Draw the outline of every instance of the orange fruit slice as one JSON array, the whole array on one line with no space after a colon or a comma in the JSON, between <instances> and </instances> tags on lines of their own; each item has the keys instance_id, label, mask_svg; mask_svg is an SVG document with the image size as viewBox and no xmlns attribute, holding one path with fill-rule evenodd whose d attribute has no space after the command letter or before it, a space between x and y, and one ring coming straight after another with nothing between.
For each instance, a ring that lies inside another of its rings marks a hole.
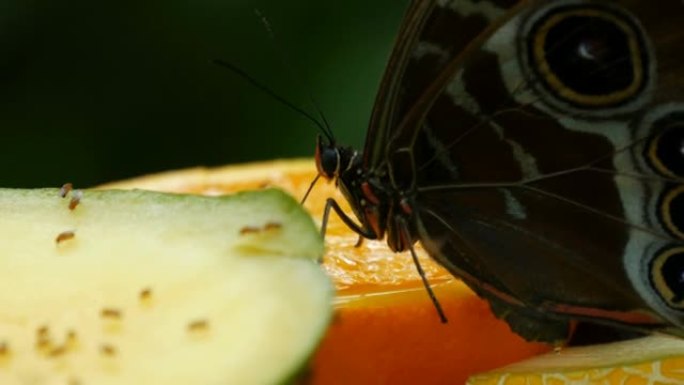
<instances>
[{"instance_id":1,"label":"orange fruit slice","mask_svg":"<svg viewBox=\"0 0 684 385\"><path fill-rule=\"evenodd\" d=\"M310 376L311 383L319 385L352 384L356 385L371 384L463 384L470 375L498 367L549 350L548 346L526 342L511 332L506 324L492 315L486 302L480 299L463 284L431 260L420 247L416 247L420 261L449 320L448 324L441 324L416 271L409 253L392 253L383 241L366 241L359 247L354 247L359 237L346 227L335 215L331 215L326 236L326 253L323 266L334 279L337 289L337 316L313 361ZM164 173L108 184L104 188L139 188L172 192L207 194L224 194L247 189L280 187L296 197L302 197L317 173L312 159L267 162L210 169L198 168ZM348 211L346 203L333 185L319 182L304 206L320 221L327 197L332 197Z\"/></svg>"}]
</instances>

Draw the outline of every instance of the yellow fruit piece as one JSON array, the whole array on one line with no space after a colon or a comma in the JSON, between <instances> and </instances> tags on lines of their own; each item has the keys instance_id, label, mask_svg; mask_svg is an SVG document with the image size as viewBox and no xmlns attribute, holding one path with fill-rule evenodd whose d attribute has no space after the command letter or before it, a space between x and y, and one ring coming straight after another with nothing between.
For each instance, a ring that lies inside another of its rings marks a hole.
<instances>
[{"instance_id":1,"label":"yellow fruit piece","mask_svg":"<svg viewBox=\"0 0 684 385\"><path fill-rule=\"evenodd\" d=\"M468 380L467 385L678 385L684 384L684 340L672 337L652 336L634 340L586 347L565 348L556 353L550 353L486 373L473 376Z\"/></svg>"}]
</instances>

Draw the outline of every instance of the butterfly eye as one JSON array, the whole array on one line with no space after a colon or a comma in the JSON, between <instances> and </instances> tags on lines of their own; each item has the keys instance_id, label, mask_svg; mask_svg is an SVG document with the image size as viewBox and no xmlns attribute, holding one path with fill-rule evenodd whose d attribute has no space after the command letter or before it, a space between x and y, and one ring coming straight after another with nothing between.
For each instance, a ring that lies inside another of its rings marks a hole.
<instances>
[{"instance_id":1,"label":"butterfly eye","mask_svg":"<svg viewBox=\"0 0 684 385\"><path fill-rule=\"evenodd\" d=\"M651 263L650 270L651 282L657 292L661 297L670 307L680 310L684 310L684 247L672 247L661 250Z\"/></svg>"},{"instance_id":2,"label":"butterfly eye","mask_svg":"<svg viewBox=\"0 0 684 385\"><path fill-rule=\"evenodd\" d=\"M673 177L684 177L684 112L674 112L659 119L653 123L653 132L659 133L651 139L646 147L646 158L653 169L664 176Z\"/></svg>"},{"instance_id":3,"label":"butterfly eye","mask_svg":"<svg viewBox=\"0 0 684 385\"><path fill-rule=\"evenodd\" d=\"M559 98L576 107L591 109L620 106L638 96L644 89L649 77L650 60L641 29L631 17L615 9L585 6L566 6L551 9L541 16L532 27L528 41L528 53L531 65L537 73L546 89Z\"/></svg>"},{"instance_id":4,"label":"butterfly eye","mask_svg":"<svg viewBox=\"0 0 684 385\"><path fill-rule=\"evenodd\" d=\"M317 141L315 156L316 164L319 175L329 179L336 177L339 172L340 166L340 154L337 148L328 144L323 143L321 138L319 137Z\"/></svg>"}]
</instances>

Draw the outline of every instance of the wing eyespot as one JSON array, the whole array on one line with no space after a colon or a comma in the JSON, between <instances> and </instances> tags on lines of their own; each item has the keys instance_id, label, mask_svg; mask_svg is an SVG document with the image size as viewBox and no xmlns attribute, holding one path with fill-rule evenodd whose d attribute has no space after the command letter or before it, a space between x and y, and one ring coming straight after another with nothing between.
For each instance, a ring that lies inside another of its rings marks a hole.
<instances>
[{"instance_id":1,"label":"wing eyespot","mask_svg":"<svg viewBox=\"0 0 684 385\"><path fill-rule=\"evenodd\" d=\"M676 310L684 310L684 246L670 246L660 250L653 259L650 265L650 278L653 288L666 304L670 307Z\"/></svg>"},{"instance_id":2,"label":"wing eyespot","mask_svg":"<svg viewBox=\"0 0 684 385\"><path fill-rule=\"evenodd\" d=\"M528 61L531 68L537 75L543 88L554 97L576 108L591 110L621 107L638 98L652 81L651 68L654 64L653 55L646 42L645 33L634 17L622 9L594 4L577 4L546 8L535 20L528 33L527 44Z\"/></svg>"},{"instance_id":3,"label":"wing eyespot","mask_svg":"<svg viewBox=\"0 0 684 385\"><path fill-rule=\"evenodd\" d=\"M681 240L684 240L684 185L679 185L664 191L661 195L659 206L659 218L664 228L673 236Z\"/></svg>"},{"instance_id":4,"label":"wing eyespot","mask_svg":"<svg viewBox=\"0 0 684 385\"><path fill-rule=\"evenodd\" d=\"M657 133L649 139L645 149L645 156L651 168L659 174L666 177L679 178L684 178L684 111L674 111L654 121L651 125L651 132Z\"/></svg>"}]
</instances>

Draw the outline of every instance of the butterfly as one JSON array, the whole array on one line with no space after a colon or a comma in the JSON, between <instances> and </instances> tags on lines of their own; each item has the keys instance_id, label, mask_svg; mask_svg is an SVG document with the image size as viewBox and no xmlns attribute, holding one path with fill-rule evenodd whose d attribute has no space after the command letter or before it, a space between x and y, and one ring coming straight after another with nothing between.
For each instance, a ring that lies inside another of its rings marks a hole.
<instances>
[{"instance_id":1,"label":"butterfly","mask_svg":"<svg viewBox=\"0 0 684 385\"><path fill-rule=\"evenodd\" d=\"M316 162L320 177L335 181L354 212L347 215L334 200L328 199L327 213L333 210L364 239L384 239L393 251L413 250L413 244L419 241L432 257L489 302L493 312L525 339L553 342L564 341L576 323L591 322L636 332L662 332L684 337L684 27L684 3L678 0L651 2L636 0L565 0L531 1L499 0L413 0L407 10L376 99L363 151L338 145L330 132L316 142Z\"/></svg>"}]
</instances>

